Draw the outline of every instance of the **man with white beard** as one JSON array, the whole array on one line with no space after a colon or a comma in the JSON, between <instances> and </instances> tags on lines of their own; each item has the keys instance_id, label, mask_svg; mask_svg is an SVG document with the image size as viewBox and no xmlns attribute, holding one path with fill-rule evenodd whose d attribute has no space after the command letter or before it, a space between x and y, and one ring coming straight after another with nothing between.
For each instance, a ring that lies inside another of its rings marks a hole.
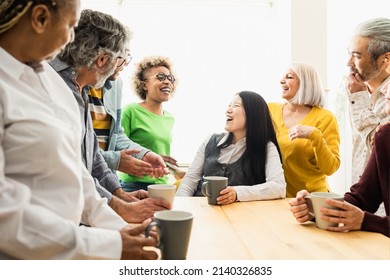
<instances>
[{"instance_id":1,"label":"man with white beard","mask_svg":"<svg viewBox=\"0 0 390 280\"><path fill-rule=\"evenodd\" d=\"M140 192L126 193L122 189L116 174L111 171L100 152L97 139L95 135L89 110L88 87L101 88L105 82L115 71L119 61L125 57L130 35L129 30L117 20L111 16L97 11L83 10L78 24L75 30L75 38L50 64L63 79L72 91L77 101L80 112L80 120L82 125L81 148L83 162L94 179L97 190L101 196L107 198L108 203L122 218L128 222L138 223L153 216L154 212L171 208L168 202L162 199L148 198L147 192ZM148 156L148 161L153 167L145 167L145 175L160 176L165 172L165 165L161 157L151 151L144 149L144 153ZM139 145L134 143L134 149L139 149Z\"/></svg>"}]
</instances>

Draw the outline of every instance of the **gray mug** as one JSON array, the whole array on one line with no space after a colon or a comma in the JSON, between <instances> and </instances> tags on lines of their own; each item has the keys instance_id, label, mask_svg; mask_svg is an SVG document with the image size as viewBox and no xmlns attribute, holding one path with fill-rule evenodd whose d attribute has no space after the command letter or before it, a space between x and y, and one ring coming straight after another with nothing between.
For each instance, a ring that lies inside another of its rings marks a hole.
<instances>
[{"instance_id":1,"label":"gray mug","mask_svg":"<svg viewBox=\"0 0 390 280\"><path fill-rule=\"evenodd\" d=\"M201 190L204 196L206 196L208 200L208 204L215 205L217 205L217 198L220 194L220 191L226 188L228 184L228 179L227 177L215 176L206 176L205 178L204 176L204 181L201 186Z\"/></svg>"},{"instance_id":2,"label":"gray mug","mask_svg":"<svg viewBox=\"0 0 390 280\"><path fill-rule=\"evenodd\" d=\"M153 227L157 227L157 231L158 241L157 248L161 249L161 257L165 260L185 260L186 258L192 227L193 214L188 212L175 210L163 210L155 212L154 216L155 220L146 228L145 233L147 237L150 235L150 231Z\"/></svg>"}]
</instances>

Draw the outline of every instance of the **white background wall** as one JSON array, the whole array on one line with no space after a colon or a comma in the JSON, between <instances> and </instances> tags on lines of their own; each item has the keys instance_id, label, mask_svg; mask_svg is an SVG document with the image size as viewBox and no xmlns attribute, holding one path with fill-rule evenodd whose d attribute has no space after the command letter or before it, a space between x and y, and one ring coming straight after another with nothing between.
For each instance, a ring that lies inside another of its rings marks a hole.
<instances>
[{"instance_id":1,"label":"white background wall","mask_svg":"<svg viewBox=\"0 0 390 280\"><path fill-rule=\"evenodd\" d=\"M172 155L183 163L190 163L200 143L208 134L223 130L225 119L224 115L226 107L235 93L241 90L250 90L258 92L268 101L280 101L280 93L279 80L286 66L291 60L309 62L318 69L328 92L328 108L334 112L339 120L342 141L340 149L342 160L342 164L338 172L329 179L334 192L343 193L350 187L350 154L351 140L348 121L345 110L345 96L341 94L340 83L349 70L346 66L348 42L353 29L359 22L373 17L382 16L388 17L390 10L390 1L384 0L259 0L81 0L83 8L91 8L111 14L130 27L133 33L131 49L134 60L121 75L125 83L123 104L138 101L131 91L129 83L129 78L134 69L134 63L148 55L159 54L169 56L174 64L179 81L175 97L167 103L165 108L175 115L176 121Z\"/></svg>"}]
</instances>

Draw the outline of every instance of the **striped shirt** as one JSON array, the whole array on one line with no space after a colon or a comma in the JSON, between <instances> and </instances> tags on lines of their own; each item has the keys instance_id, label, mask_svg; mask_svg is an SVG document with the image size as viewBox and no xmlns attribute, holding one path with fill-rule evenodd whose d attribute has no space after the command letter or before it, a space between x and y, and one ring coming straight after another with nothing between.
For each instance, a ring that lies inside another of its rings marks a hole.
<instances>
[{"instance_id":1,"label":"striped shirt","mask_svg":"<svg viewBox=\"0 0 390 280\"><path fill-rule=\"evenodd\" d=\"M99 143L99 147L105 151L107 150L108 144L109 139L110 129L112 118L106 111L103 101L103 93L101 88L99 89L90 88L88 92L89 102L89 109L93 123L93 127L97 137Z\"/></svg>"}]
</instances>

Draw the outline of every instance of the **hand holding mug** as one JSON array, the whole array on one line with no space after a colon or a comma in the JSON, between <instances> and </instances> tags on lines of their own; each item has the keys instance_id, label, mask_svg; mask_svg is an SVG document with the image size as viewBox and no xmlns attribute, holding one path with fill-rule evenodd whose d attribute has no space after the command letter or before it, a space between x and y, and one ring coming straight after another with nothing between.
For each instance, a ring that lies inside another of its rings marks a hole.
<instances>
[{"instance_id":1,"label":"hand holding mug","mask_svg":"<svg viewBox=\"0 0 390 280\"><path fill-rule=\"evenodd\" d=\"M213 205L219 205L218 200L217 202L217 197L219 197L223 189L227 188L228 183L228 179L227 177L217 176L206 176L205 178L204 176L204 181L201 186L201 190L203 195L207 197L208 203L208 204Z\"/></svg>"},{"instance_id":2,"label":"hand holding mug","mask_svg":"<svg viewBox=\"0 0 390 280\"><path fill-rule=\"evenodd\" d=\"M330 203L328 202L337 200L341 203L344 199L343 196L339 195L335 193L321 192L314 192L309 194L307 191L299 191L295 199L291 199L289 203L291 207L290 210L299 223L303 223L309 220L311 220L314 216L317 227L323 229L327 229L331 227L338 227L339 220L324 218L323 211L328 208L330 209L343 210L337 207L334 203Z\"/></svg>"},{"instance_id":3,"label":"hand holding mug","mask_svg":"<svg viewBox=\"0 0 390 280\"><path fill-rule=\"evenodd\" d=\"M161 198L166 200L170 205L170 209L172 208L175 195L176 191L176 186L167 184L154 184L148 186L148 196L151 198Z\"/></svg>"},{"instance_id":4,"label":"hand holding mug","mask_svg":"<svg viewBox=\"0 0 390 280\"><path fill-rule=\"evenodd\" d=\"M305 199L303 198L309 194L306 190L302 190L297 193L296 198L294 198L289 201L290 209L297 221L301 223L304 223L313 219L313 217L309 212L309 210Z\"/></svg>"},{"instance_id":5,"label":"hand holding mug","mask_svg":"<svg viewBox=\"0 0 390 280\"><path fill-rule=\"evenodd\" d=\"M220 191L220 197L219 195L216 199L218 204L221 205L225 205L233 203L236 201L237 201L237 194L234 188L229 186Z\"/></svg>"},{"instance_id":6,"label":"hand holding mug","mask_svg":"<svg viewBox=\"0 0 390 280\"><path fill-rule=\"evenodd\" d=\"M156 252L144 249L145 246L156 246L158 241L154 238L149 237L149 238L142 235L151 222L151 219L146 219L141 225L134 227L129 225L119 231L122 239L122 252L121 259L125 259L142 260L142 259L146 260L157 259L158 256Z\"/></svg>"},{"instance_id":7,"label":"hand holding mug","mask_svg":"<svg viewBox=\"0 0 390 280\"><path fill-rule=\"evenodd\" d=\"M326 203L332 206L339 208L339 210L335 210L324 208L320 211L324 214L322 217L323 220L333 223L341 223L343 226L335 227L328 227L327 230L331 231L340 232L354 230L360 230L363 222L364 216L364 211L357 207L347 202L343 201L343 202L331 199L327 199Z\"/></svg>"}]
</instances>

